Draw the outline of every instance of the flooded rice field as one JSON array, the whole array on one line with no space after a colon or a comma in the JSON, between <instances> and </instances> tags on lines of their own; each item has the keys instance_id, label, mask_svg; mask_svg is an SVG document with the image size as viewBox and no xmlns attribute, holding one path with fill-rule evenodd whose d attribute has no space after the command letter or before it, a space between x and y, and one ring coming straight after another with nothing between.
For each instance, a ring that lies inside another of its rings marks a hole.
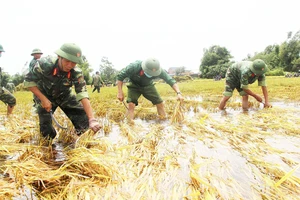
<instances>
[{"instance_id":1,"label":"flooded rice field","mask_svg":"<svg viewBox=\"0 0 300 200\"><path fill-rule=\"evenodd\" d=\"M249 111L245 112L241 109L240 97L236 96L231 99L225 112L221 112L216 108L221 96L216 93L208 96L199 94L185 96L186 100L182 105L182 112L184 119L175 122L171 120L176 104L176 99L166 96L165 101L169 119L161 120L156 117L156 109L143 99L138 107L134 124L129 124L125 118L126 108L115 100L93 104L99 120L104 128L96 134L88 131L78 138L74 136L71 124L59 109L55 114L57 121L71 128L67 130L58 130L59 136L54 140L52 145L42 145L42 140L39 136L37 116L32 112L31 105L21 105L22 111L17 111L13 117L8 119L4 115L5 111L1 112L0 133L1 146L0 151L0 195L1 199L189 199L275 199L300 199L300 101L293 99L288 100L271 97L272 108L264 109L263 105L251 99ZM116 91L111 88L103 88L103 92L110 90ZM181 85L183 92L186 85ZM103 98L109 97L103 94Z\"/></svg>"}]
</instances>

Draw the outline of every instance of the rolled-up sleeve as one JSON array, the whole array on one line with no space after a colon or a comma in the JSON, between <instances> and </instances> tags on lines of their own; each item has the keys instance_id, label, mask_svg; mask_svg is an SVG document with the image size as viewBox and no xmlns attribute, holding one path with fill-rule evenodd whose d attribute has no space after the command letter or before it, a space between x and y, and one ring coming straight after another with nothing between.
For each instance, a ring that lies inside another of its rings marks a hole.
<instances>
[{"instance_id":1,"label":"rolled-up sleeve","mask_svg":"<svg viewBox=\"0 0 300 200\"><path fill-rule=\"evenodd\" d=\"M258 77L258 86L267 86L266 83L266 78L264 74Z\"/></svg>"},{"instance_id":2,"label":"rolled-up sleeve","mask_svg":"<svg viewBox=\"0 0 300 200\"><path fill-rule=\"evenodd\" d=\"M76 96L76 100L79 101L85 98L89 98L89 97L86 86L86 82L85 80L82 72L81 69L77 68L75 68L74 71L74 76L73 74L74 79L73 79L75 90Z\"/></svg>"},{"instance_id":3,"label":"rolled-up sleeve","mask_svg":"<svg viewBox=\"0 0 300 200\"><path fill-rule=\"evenodd\" d=\"M158 76L162 79L168 84L172 87L176 82L176 80L171 77L165 70L162 70L161 74Z\"/></svg>"},{"instance_id":4,"label":"rolled-up sleeve","mask_svg":"<svg viewBox=\"0 0 300 200\"><path fill-rule=\"evenodd\" d=\"M122 81L126 78L131 76L130 75L134 73L134 64L132 63L130 64L124 68L118 73L117 77L116 77L118 81Z\"/></svg>"}]
</instances>

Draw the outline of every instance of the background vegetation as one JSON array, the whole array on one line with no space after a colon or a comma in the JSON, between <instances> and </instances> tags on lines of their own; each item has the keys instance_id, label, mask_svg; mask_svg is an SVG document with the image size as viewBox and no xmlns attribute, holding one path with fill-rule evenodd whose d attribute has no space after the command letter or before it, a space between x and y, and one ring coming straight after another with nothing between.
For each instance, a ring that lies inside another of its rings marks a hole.
<instances>
[{"instance_id":1,"label":"background vegetation","mask_svg":"<svg viewBox=\"0 0 300 200\"><path fill-rule=\"evenodd\" d=\"M300 67L300 30L293 35L292 32L288 32L287 39L280 44L271 44L267 46L263 52L257 52L253 55L248 54L243 60L248 60L263 59L271 70L266 75L273 76L279 76L284 75L287 73L299 73ZM227 68L234 62L232 61L233 57L230 52L226 47L222 47L218 45L214 45L204 50L204 53L199 66L199 70L202 78L213 78L219 75L224 78ZM113 63L109 61L108 57L102 57L100 63L98 71L99 71L102 79L105 83L114 83L118 72L114 67ZM86 57L84 57L84 64L78 65L82 70L88 85L92 83L92 78L91 73L94 73ZM15 85L18 85L24 81L24 75L18 73L12 76L6 73L3 73L2 85L5 86L7 82L11 79ZM175 75L185 74L185 66L181 66L176 69Z\"/></svg>"}]
</instances>

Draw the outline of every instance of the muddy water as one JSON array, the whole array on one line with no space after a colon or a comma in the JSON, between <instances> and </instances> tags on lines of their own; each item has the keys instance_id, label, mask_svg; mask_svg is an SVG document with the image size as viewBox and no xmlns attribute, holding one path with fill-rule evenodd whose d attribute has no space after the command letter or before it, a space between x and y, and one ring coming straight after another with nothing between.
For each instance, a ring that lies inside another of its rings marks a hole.
<instances>
[{"instance_id":1,"label":"muddy water","mask_svg":"<svg viewBox=\"0 0 300 200\"><path fill-rule=\"evenodd\" d=\"M117 124L112 124L111 131L107 134L100 132L93 138L97 140L108 140L114 147L121 147L130 144L137 144L150 138L158 143L152 151L155 152L153 158L178 165L178 167L169 168L167 163L165 169L159 171L162 177L157 177L156 180L159 192L167 199L172 199L170 191L182 184L184 185L184 190L178 192L178 199L182 199L190 194L191 183L190 172L195 172L219 194L220 199L261 199L261 194L269 192L272 188L266 182L265 177L274 177L274 169L287 173L300 163L300 108L299 103L272 102L273 108L264 110L262 104L255 104L246 113L239 108L227 107L226 112L220 112L216 109L207 109L200 106L188 108L185 114L185 121L180 124L173 124L168 120L148 120L136 119L134 125L129 125L124 122ZM52 148L55 152L53 160L57 163L62 163L67 159L66 154L68 150L64 144L56 143ZM300 178L300 169L292 173L295 177ZM114 186L115 194L122 193L122 189ZM203 102L203 98L199 96L190 99ZM130 132L134 137L130 139L126 132ZM240 103L238 99L234 102Z\"/></svg>"},{"instance_id":2,"label":"muddy water","mask_svg":"<svg viewBox=\"0 0 300 200\"><path fill-rule=\"evenodd\" d=\"M259 104L250 108L246 113L239 108L227 108L226 113L222 112L207 110L197 106L196 113L194 112L195 108L190 108L185 114L185 120L191 122L189 125L184 123L180 124L180 130L168 121L160 121L135 119L136 124L132 126L132 130L139 129L138 134L142 139L146 135L155 124L164 127L161 131L163 136L156 148L158 155L162 157L169 155L176 156L178 162L180 166L175 179L179 181L190 182L190 172L194 163L201 166L196 172L202 177L209 182L213 187L218 189L219 194L225 199L230 199L238 195L241 199L257 199L261 198L261 193L268 193L271 189L266 184L264 178L268 173L263 164L264 162L273 165L277 166L278 170L286 173L300 163L300 135L292 133L295 130L299 130L300 109L298 103L272 102L273 108L269 109L263 109L263 104ZM119 127L115 124L111 133L106 136L112 142L116 144L121 141L126 140L126 137L121 136ZM200 123L203 126L205 131L201 130L195 132L192 126ZM287 159L295 163L289 165L282 160ZM300 173L298 169L293 175L300 178ZM194 100L202 101L201 96L193 99ZM288 128L285 128L285 122L289 121ZM172 188L163 188L167 191ZM174 179L172 175L169 179ZM174 185L164 186L171 187Z\"/></svg>"}]
</instances>

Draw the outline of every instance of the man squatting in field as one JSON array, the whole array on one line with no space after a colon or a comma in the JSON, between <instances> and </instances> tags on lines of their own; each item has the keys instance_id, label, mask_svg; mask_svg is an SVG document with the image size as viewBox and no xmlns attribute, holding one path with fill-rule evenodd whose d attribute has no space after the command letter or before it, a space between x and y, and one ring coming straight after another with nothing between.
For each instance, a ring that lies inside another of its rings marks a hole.
<instances>
[{"instance_id":1,"label":"man squatting in field","mask_svg":"<svg viewBox=\"0 0 300 200\"><path fill-rule=\"evenodd\" d=\"M0 67L0 100L7 104L7 116L8 116L13 113L12 112L16 103L16 99L8 90L3 87L1 83L2 83L2 70ZM2 52L5 52L2 45L0 43L0 58L2 54Z\"/></svg>"},{"instance_id":2,"label":"man squatting in field","mask_svg":"<svg viewBox=\"0 0 300 200\"><path fill-rule=\"evenodd\" d=\"M265 74L268 70L268 69L264 61L260 59L257 59L253 61L243 61L236 63L232 64L227 70L226 75L226 82L225 89L222 100L220 101L219 108L220 110L224 110L226 103L232 95L235 88L239 93L242 98L242 107L244 110L248 110L248 95L252 96L259 102L263 102L262 98L258 95L253 92L249 89L249 84L251 84L258 80L258 86L261 86L265 101L264 103L264 107L272 107L269 103L268 97L268 93L266 84L265 79L266 79Z\"/></svg>"},{"instance_id":3,"label":"man squatting in field","mask_svg":"<svg viewBox=\"0 0 300 200\"><path fill-rule=\"evenodd\" d=\"M163 79L166 83L170 85L177 94L178 100L183 100L183 97L175 80L167 74L167 72L161 68L158 60L154 58L149 58L143 61L137 61L128 65L128 66L121 70L117 77L117 84L118 90L117 97L120 101L124 101L124 94L122 88L123 84L123 80L128 77L129 79L129 84L127 85L128 91L127 98L129 119L132 120L134 119L134 111L136 105L137 107L139 97L142 95L147 99L152 102L153 105L156 105L159 117L164 118L166 117L163 101L161 98L154 85L153 80L159 78Z\"/></svg>"},{"instance_id":4,"label":"man squatting in field","mask_svg":"<svg viewBox=\"0 0 300 200\"><path fill-rule=\"evenodd\" d=\"M65 43L55 52L58 56L56 59L49 57L38 59L36 63L32 68L31 67L25 77L24 86L30 90L34 95L35 106L39 117L40 129L41 134L46 138L51 139L55 138L56 132L52 125L52 121L50 113L55 111L59 106L72 122L78 135L82 134L84 132L89 128L96 132L97 132L101 127L94 117L90 103L85 81L81 69L75 66L77 64L83 63L81 49L76 44L70 43ZM73 94L71 88L73 84L75 88L76 96Z\"/></svg>"}]
</instances>

